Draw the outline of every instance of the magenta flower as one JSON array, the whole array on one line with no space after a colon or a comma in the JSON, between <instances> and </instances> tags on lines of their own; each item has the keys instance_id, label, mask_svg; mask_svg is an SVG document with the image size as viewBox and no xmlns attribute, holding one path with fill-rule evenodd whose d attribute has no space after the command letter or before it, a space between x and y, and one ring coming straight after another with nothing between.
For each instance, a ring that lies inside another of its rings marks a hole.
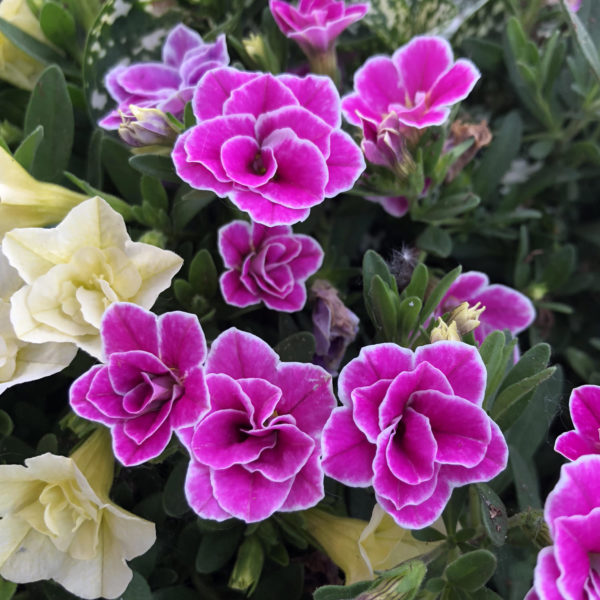
<instances>
[{"instance_id":1,"label":"magenta flower","mask_svg":"<svg viewBox=\"0 0 600 600\"><path fill-rule=\"evenodd\" d=\"M398 218L403 216L409 211L409 204L408 199L404 196L365 196L365 199L381 205L384 210L390 215Z\"/></svg>"},{"instance_id":2,"label":"magenta flower","mask_svg":"<svg viewBox=\"0 0 600 600\"><path fill-rule=\"evenodd\" d=\"M174 429L193 425L208 408L208 400L203 368L206 352L205 336L195 315L179 312L170 312L159 317L135 304L115 303L108 308L102 320L101 333L106 364L94 366L74 382L70 391L71 408L81 417L107 425L112 431L114 455L126 466L139 464L157 456L167 447Z\"/></svg>"},{"instance_id":3,"label":"magenta flower","mask_svg":"<svg viewBox=\"0 0 600 600\"><path fill-rule=\"evenodd\" d=\"M389 343L373 345L362 349L359 356L343 368L338 381L338 393L343 406L334 410L323 432L323 467L326 474L352 487L374 486L377 501L403 528L418 529L431 524L441 515L454 487L490 480L506 467L508 452L506 443L499 428L481 408L486 384L486 369L475 347L459 342L442 341L417 348L415 352Z\"/></svg>"},{"instance_id":4,"label":"magenta flower","mask_svg":"<svg viewBox=\"0 0 600 600\"><path fill-rule=\"evenodd\" d=\"M570 10L574 12L576 12L580 9L582 4L582 0L567 0L567 4Z\"/></svg>"},{"instance_id":5,"label":"magenta flower","mask_svg":"<svg viewBox=\"0 0 600 600\"><path fill-rule=\"evenodd\" d=\"M123 117L129 122L136 118L130 109L130 105L145 108L150 108L172 113L176 118L182 118L185 105L192 97L194 88L208 70L228 64L229 60L224 34L220 35L214 43L204 43L199 33L179 23L169 34L162 49L162 62L137 63L127 66L117 65L106 76L105 83L107 90L118 104L117 108L98 122L100 126L108 130L118 129Z\"/></svg>"},{"instance_id":6,"label":"magenta flower","mask_svg":"<svg viewBox=\"0 0 600 600\"><path fill-rule=\"evenodd\" d=\"M507 286L497 284L489 285L489 279L486 274L476 271L470 271L462 274L455 280L440 303L434 314L435 318L453 309L463 302L467 301L471 307L479 301L486 309L479 317L480 325L473 332L477 341L481 344L491 331L508 329L512 335L516 335L528 328L535 319L536 313L531 300L521 293Z\"/></svg>"},{"instance_id":7,"label":"magenta flower","mask_svg":"<svg viewBox=\"0 0 600 600\"><path fill-rule=\"evenodd\" d=\"M575 460L583 455L592 454L600 454L600 387L593 385L586 385L573 389L569 401L569 407L571 418L576 429L563 433L556 439L555 450L570 460Z\"/></svg>"},{"instance_id":8,"label":"magenta flower","mask_svg":"<svg viewBox=\"0 0 600 600\"><path fill-rule=\"evenodd\" d=\"M322 429L335 404L330 374L315 365L280 361L278 356L265 342L253 335L231 328L220 335L212 344L207 361L206 376L210 397L210 409L195 426L177 432L192 456L184 489L188 502L200 517L220 521L233 517L252 522L265 519L276 511L296 511L314 506L323 496L323 473L320 463Z\"/></svg>"},{"instance_id":9,"label":"magenta flower","mask_svg":"<svg viewBox=\"0 0 600 600\"><path fill-rule=\"evenodd\" d=\"M311 237L299 234L294 234L289 226L268 227L255 223L250 224L243 221L235 221L219 229L219 251L228 270L220 278L221 291L226 302L235 306L244 307L262 302L270 309L286 312L294 312L302 309L306 301L305 280L320 268L323 258L323 252L319 244Z\"/></svg>"},{"instance_id":10,"label":"magenta flower","mask_svg":"<svg viewBox=\"0 0 600 600\"><path fill-rule=\"evenodd\" d=\"M354 79L355 92L343 97L342 109L347 120L354 125L361 125L364 118L379 124L387 115L394 112L401 124L419 129L445 123L450 113L450 107L467 97L480 77L479 71L471 61L464 59L454 61L452 49L447 41L440 37L418 36L396 51L392 57L378 56L370 58L356 73Z\"/></svg>"},{"instance_id":11,"label":"magenta flower","mask_svg":"<svg viewBox=\"0 0 600 600\"><path fill-rule=\"evenodd\" d=\"M544 513L554 545L542 549L538 555L537 563L534 573L534 585L525 600L598 600L600 596L600 564L598 556L600 548L600 455L588 455L562 466L560 478L556 486L547 498Z\"/></svg>"},{"instance_id":12,"label":"magenta flower","mask_svg":"<svg viewBox=\"0 0 600 600\"><path fill-rule=\"evenodd\" d=\"M332 0L300 0L297 8L281 0L270 0L269 5L273 16L277 24L286 37L290 38L297 42L307 56L311 56L319 53L326 53L334 46L336 39L347 27L363 18L368 11L369 3L358 3L347 5L344 1Z\"/></svg>"},{"instance_id":13,"label":"magenta flower","mask_svg":"<svg viewBox=\"0 0 600 600\"><path fill-rule=\"evenodd\" d=\"M340 129L340 103L338 93L330 78L314 76L301 77L244 72L222 67L208 72L198 86L194 95L193 108L199 123L178 138L172 155L178 175L194 188L211 190L221 197L228 196L237 207L249 214L254 221L268 226L290 224L306 219L312 206L351 188L365 166L362 154L350 136Z\"/></svg>"}]
</instances>

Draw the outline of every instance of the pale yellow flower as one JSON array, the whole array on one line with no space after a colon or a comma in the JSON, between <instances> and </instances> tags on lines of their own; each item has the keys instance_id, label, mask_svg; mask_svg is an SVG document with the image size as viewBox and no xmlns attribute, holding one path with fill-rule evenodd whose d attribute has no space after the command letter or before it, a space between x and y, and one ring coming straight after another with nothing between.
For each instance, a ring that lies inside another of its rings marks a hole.
<instances>
[{"instance_id":1,"label":"pale yellow flower","mask_svg":"<svg viewBox=\"0 0 600 600\"><path fill-rule=\"evenodd\" d=\"M374 579L377 571L389 570L405 561L429 552L441 542L422 542L415 539L409 530L402 528L395 523L392 517L383 510L380 505L376 503L369 523L359 519L338 517L317 509L310 509L304 513L308 526L308 531L322 547L330 558L344 571L347 585L360 581ZM441 519L432 526L442 533L445 533Z\"/></svg>"},{"instance_id":2,"label":"pale yellow flower","mask_svg":"<svg viewBox=\"0 0 600 600\"><path fill-rule=\"evenodd\" d=\"M4 234L14 228L40 226L57 223L75 206L88 197L54 184L40 182L33 178L7 151L0 147L0 241ZM8 0L1 0L1 6Z\"/></svg>"},{"instance_id":3,"label":"pale yellow flower","mask_svg":"<svg viewBox=\"0 0 600 600\"><path fill-rule=\"evenodd\" d=\"M0 79L7 81L18 87L30 90L34 87L35 82L45 66L18 48L0 32ZM48 43L42 31L38 20L29 8L26 0L0 0L0 17L4 19L41 42Z\"/></svg>"},{"instance_id":4,"label":"pale yellow flower","mask_svg":"<svg viewBox=\"0 0 600 600\"><path fill-rule=\"evenodd\" d=\"M473 307L469 306L468 302L463 302L452 311L449 316L449 322L455 323L460 336L463 336L477 328L480 324L479 318L481 313L485 311L485 306L480 306L481 302L477 302Z\"/></svg>"},{"instance_id":5,"label":"pale yellow flower","mask_svg":"<svg viewBox=\"0 0 600 600\"><path fill-rule=\"evenodd\" d=\"M148 309L152 306L160 293L169 286L173 276L181 267L183 259L172 252L139 242L132 242L127 232L123 218L98 196L85 201L71 210L62 222L53 229L33 228L15 229L5 235L2 250L26 284L11 296L11 321L18 339L32 343L59 342L71 342L101 360L101 344L99 329L103 314L110 304L121 301L131 302Z\"/></svg>"},{"instance_id":6,"label":"pale yellow flower","mask_svg":"<svg viewBox=\"0 0 600 600\"><path fill-rule=\"evenodd\" d=\"M26 466L0 465L0 575L11 582L22 583L50 579L54 580L79 597L89 599L100 597L115 598L122 595L133 575L125 561L145 553L153 544L156 538L154 524L138 517L113 504L108 498L113 476L113 461L108 430L102 429L95 432L70 458L47 453L24 461Z\"/></svg>"},{"instance_id":7,"label":"pale yellow flower","mask_svg":"<svg viewBox=\"0 0 600 600\"><path fill-rule=\"evenodd\" d=\"M437 325L432 330L430 334L430 340L432 344L438 341L448 340L455 341L461 341L462 339L458 331L456 322L452 321L449 325L444 322L440 316Z\"/></svg>"}]
</instances>

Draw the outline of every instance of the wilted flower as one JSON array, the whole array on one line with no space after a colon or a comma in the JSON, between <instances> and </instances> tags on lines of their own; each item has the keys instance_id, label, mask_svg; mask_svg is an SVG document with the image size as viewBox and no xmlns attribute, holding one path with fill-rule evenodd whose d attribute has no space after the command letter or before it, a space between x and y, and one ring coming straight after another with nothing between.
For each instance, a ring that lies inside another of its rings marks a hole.
<instances>
[{"instance_id":1,"label":"wilted flower","mask_svg":"<svg viewBox=\"0 0 600 600\"><path fill-rule=\"evenodd\" d=\"M170 285L171 279L182 265L182 259L174 253L147 244L131 241L122 218L102 198L96 197L85 201L71 210L59 225L51 229L34 228L14 229L6 235L3 242L3 252L26 284L11 296L11 321L18 339L34 343L57 342L72 342L100 360L101 356L100 323L106 308L114 302L128 301L149 309L160 293Z\"/></svg>"},{"instance_id":2,"label":"wilted flower","mask_svg":"<svg viewBox=\"0 0 600 600\"><path fill-rule=\"evenodd\" d=\"M199 123L178 138L172 155L178 175L195 189L210 189L221 197L228 196L238 208L249 213L253 221L269 226L291 224L307 219L312 206L351 188L364 168L363 156L351 137L340 129L339 95L330 78L314 76L300 77L244 72L229 68L210 70L199 84L194 95L193 108Z\"/></svg>"},{"instance_id":3,"label":"wilted flower","mask_svg":"<svg viewBox=\"0 0 600 600\"><path fill-rule=\"evenodd\" d=\"M43 226L59 222L75 206L88 197L55 184L40 182L34 179L7 151L0 147L0 171L2 175L0 179L0 241L6 232L19 227Z\"/></svg>"},{"instance_id":4,"label":"wilted flower","mask_svg":"<svg viewBox=\"0 0 600 600\"><path fill-rule=\"evenodd\" d=\"M179 23L169 34L165 41L162 51L162 62L137 63L127 66L118 65L108 73L105 80L106 87L111 96L118 102L118 107L98 122L101 127L111 130L120 128L123 117L133 121L137 118L129 107L149 108L171 113L177 118L182 118L186 103L191 100L196 85L207 71L230 63L224 34L220 34L214 43L205 43L197 32Z\"/></svg>"},{"instance_id":5,"label":"wilted flower","mask_svg":"<svg viewBox=\"0 0 600 600\"><path fill-rule=\"evenodd\" d=\"M433 343L441 341L461 341L461 336L458 331L456 322L451 322L447 325L440 316L438 319L438 324L430 331L430 342Z\"/></svg>"},{"instance_id":6,"label":"wilted flower","mask_svg":"<svg viewBox=\"0 0 600 600\"><path fill-rule=\"evenodd\" d=\"M478 123L468 123L458 120L452 123L450 129L450 134L447 140L445 147L446 152L471 138L473 139L473 143L451 166L446 175L446 181L451 182L475 156L480 149L490 144L492 139L492 135L485 120Z\"/></svg>"},{"instance_id":7,"label":"wilted flower","mask_svg":"<svg viewBox=\"0 0 600 600\"><path fill-rule=\"evenodd\" d=\"M354 79L355 91L342 99L342 109L347 120L354 125L361 125L364 118L379 123L391 112L395 112L400 123L410 127L421 128L444 124L450 113L450 107L467 97L480 77L479 71L471 61L464 59L454 60L450 44L442 37L418 36L396 51L392 57L380 56L372 57L356 73Z\"/></svg>"},{"instance_id":8,"label":"wilted flower","mask_svg":"<svg viewBox=\"0 0 600 600\"><path fill-rule=\"evenodd\" d=\"M460 336L464 336L477 328L480 324L479 318L486 308L485 306L480 308L480 302L478 302L473 306L469 306L469 302L463 302L452 311L449 316L448 319L450 323L455 325Z\"/></svg>"},{"instance_id":9,"label":"wilted flower","mask_svg":"<svg viewBox=\"0 0 600 600\"><path fill-rule=\"evenodd\" d=\"M156 538L154 524L125 511L111 502L108 497L113 478L113 458L110 448L109 436L107 430L98 430L68 458L47 453L25 460L25 465L0 465L0 538L2 542L0 553L0 575L10 581L21 583L53 579L78 597L89 599L100 597L117 598L123 593L132 577L132 572L125 562L146 552L153 544Z\"/></svg>"},{"instance_id":10,"label":"wilted flower","mask_svg":"<svg viewBox=\"0 0 600 600\"><path fill-rule=\"evenodd\" d=\"M323 431L323 468L326 474L350 486L361 487L373 486L377 500L400 526L416 529L430 525L441 515L454 487L492 479L506 467L508 450L500 429L481 408L486 384L486 370L478 351L473 347L459 342L442 341L419 347L415 352L389 343L373 345L362 349L359 356L343 368L338 381L338 393L343 406L334 410Z\"/></svg>"},{"instance_id":11,"label":"wilted flower","mask_svg":"<svg viewBox=\"0 0 600 600\"><path fill-rule=\"evenodd\" d=\"M181 312L165 313L159 317L137 305L118 303L109 307L102 320L101 333L106 364L93 367L74 382L70 391L70 403L74 411L84 418L102 423L111 428L114 454L123 464L129 466L139 464L160 455L170 441L173 429L194 425L208 407L207 392L202 365L206 357L206 344L204 334L196 316Z\"/></svg>"},{"instance_id":12,"label":"wilted flower","mask_svg":"<svg viewBox=\"0 0 600 600\"><path fill-rule=\"evenodd\" d=\"M130 109L132 117L122 114L122 121L118 131L120 137L128 144L135 147L140 147L156 145L172 146L179 132L168 119L166 114L158 109L148 108L141 108L131 104Z\"/></svg>"},{"instance_id":13,"label":"wilted flower","mask_svg":"<svg viewBox=\"0 0 600 600\"><path fill-rule=\"evenodd\" d=\"M326 368L331 374L335 375L348 345L355 340L359 327L359 318L345 306L338 296L338 291L325 280L316 280L311 287L311 295L314 300L314 305L312 313L313 329L315 340L315 355L314 362Z\"/></svg>"},{"instance_id":14,"label":"wilted flower","mask_svg":"<svg viewBox=\"0 0 600 600\"><path fill-rule=\"evenodd\" d=\"M253 335L231 328L218 336L211 346L206 365L210 409L194 427L184 428L178 432L190 453L191 459L185 486L188 503L201 517L221 521L233 517L249 522L261 521L277 511L295 511L311 507L324 497L323 474L320 462L322 429L335 404L330 375L320 367L310 364L280 361L278 356L265 342Z\"/></svg>"},{"instance_id":15,"label":"wilted flower","mask_svg":"<svg viewBox=\"0 0 600 600\"><path fill-rule=\"evenodd\" d=\"M219 251L228 270L220 278L221 291L226 302L236 306L243 307L263 302L270 309L286 312L294 312L302 309L306 301L305 280L320 268L323 258L323 252L319 244L312 238L306 235L294 234L289 226L266 227L256 223L250 224L244 221L233 221L219 230Z\"/></svg>"}]
</instances>

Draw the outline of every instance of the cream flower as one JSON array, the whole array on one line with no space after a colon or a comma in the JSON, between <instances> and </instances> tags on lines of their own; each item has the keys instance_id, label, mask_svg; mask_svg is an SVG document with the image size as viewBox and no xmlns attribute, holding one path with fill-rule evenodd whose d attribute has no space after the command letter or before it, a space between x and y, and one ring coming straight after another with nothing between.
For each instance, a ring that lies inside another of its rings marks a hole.
<instances>
[{"instance_id":1,"label":"cream flower","mask_svg":"<svg viewBox=\"0 0 600 600\"><path fill-rule=\"evenodd\" d=\"M154 524L131 514L110 502L108 494L113 478L113 458L110 446L110 435L106 429L98 430L69 458L48 453L25 460L25 466L0 465L0 575L9 581L24 583L46 579L53 579L77 596L88 599L100 597L115 598L122 594L133 575L125 561L147 552L156 539Z\"/></svg>"},{"instance_id":2,"label":"cream flower","mask_svg":"<svg viewBox=\"0 0 600 600\"><path fill-rule=\"evenodd\" d=\"M75 206L85 200L87 196L72 191L58 185L40 182L33 178L7 151L0 147L0 239L11 229L22 227L42 226L59 222ZM0 6L1 8L7 0L2 0Z\"/></svg>"},{"instance_id":3,"label":"cream flower","mask_svg":"<svg viewBox=\"0 0 600 600\"><path fill-rule=\"evenodd\" d=\"M0 78L9 82L18 87L31 90L45 66L19 49L0 33ZM0 17L42 42L49 43L41 31L39 22L30 9L26 0L0 0Z\"/></svg>"},{"instance_id":4,"label":"cream flower","mask_svg":"<svg viewBox=\"0 0 600 600\"><path fill-rule=\"evenodd\" d=\"M17 338L10 320L10 304L8 300L12 294L20 288L24 283L18 275L17 271L10 266L7 259L0 250L0 395L8 388L17 384L38 379L55 373L66 367L73 359L77 350L76 345L60 343L30 344L22 341Z\"/></svg>"},{"instance_id":5,"label":"cream flower","mask_svg":"<svg viewBox=\"0 0 600 600\"><path fill-rule=\"evenodd\" d=\"M10 318L18 339L32 343L57 342L71 342L101 360L100 322L106 309L112 303L122 301L134 303L149 309L161 292L168 287L173 276L181 267L183 259L174 253L146 244L130 240L122 217L100 198L96 197L87 200L71 210L62 222L53 229L32 228L14 229L6 235L3 242L3 252L27 284L12 295Z\"/></svg>"}]
</instances>

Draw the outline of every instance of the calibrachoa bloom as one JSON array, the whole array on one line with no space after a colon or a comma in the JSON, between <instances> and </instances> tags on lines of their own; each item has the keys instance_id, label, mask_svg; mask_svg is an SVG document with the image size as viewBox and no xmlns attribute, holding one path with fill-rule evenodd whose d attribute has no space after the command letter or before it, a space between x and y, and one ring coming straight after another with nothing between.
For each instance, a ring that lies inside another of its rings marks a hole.
<instances>
[{"instance_id":1,"label":"calibrachoa bloom","mask_svg":"<svg viewBox=\"0 0 600 600\"><path fill-rule=\"evenodd\" d=\"M97 358L101 358L100 322L105 311L113 302L128 301L150 309L160 293L169 286L173 276L181 267L183 260L176 254L148 244L131 241L122 217L101 198L97 197L85 201L71 210L60 224L53 229L33 228L14 229L5 236L1 249L26 284L11 296L11 321L18 339L34 343L57 342L72 342Z\"/></svg>"},{"instance_id":2,"label":"calibrachoa bloom","mask_svg":"<svg viewBox=\"0 0 600 600\"><path fill-rule=\"evenodd\" d=\"M145 108L152 108L171 113L178 118L182 117L186 103L191 100L195 86L208 70L228 64L229 60L226 46L225 35L221 34L214 43L205 43L197 32L179 23L169 34L162 49L162 62L137 63L129 66L118 65L106 75L105 84L110 94L119 105L99 122L100 127L111 130L119 128L123 117L128 120L134 120L135 116L131 110L130 105Z\"/></svg>"},{"instance_id":3,"label":"calibrachoa bloom","mask_svg":"<svg viewBox=\"0 0 600 600\"><path fill-rule=\"evenodd\" d=\"M350 136L340 129L340 101L336 88L329 78L312 75L302 78L291 75L278 75L244 72L229 68L211 70L203 77L194 94L193 109L199 123L178 138L172 155L178 175L194 188L212 190L221 197L228 196L236 206L249 214L254 221L268 226L290 224L306 219L312 206L351 188L365 166L362 154Z\"/></svg>"},{"instance_id":4,"label":"calibrachoa bloom","mask_svg":"<svg viewBox=\"0 0 600 600\"><path fill-rule=\"evenodd\" d=\"M359 356L343 368L338 381L338 393L343 406L334 410L323 432L323 467L326 474L350 486L359 487L374 486L377 500L400 526L415 529L430 525L441 515L454 487L492 479L505 468L508 454L507 447L499 428L481 408L486 384L486 369L475 347L459 342L442 341L417 348L415 352L389 343L373 345L362 349Z\"/></svg>"},{"instance_id":5,"label":"calibrachoa bloom","mask_svg":"<svg viewBox=\"0 0 600 600\"><path fill-rule=\"evenodd\" d=\"M113 458L110 448L109 436L107 430L98 430L69 457L47 454L26 459L24 465L0 465L0 576L12 582L23 583L51 579L59 583L72 593L82 598L117 598L123 593L132 577L132 572L125 561L145 553L153 544L156 538L154 524L124 510L110 501L108 496L113 479Z\"/></svg>"},{"instance_id":6,"label":"calibrachoa bloom","mask_svg":"<svg viewBox=\"0 0 600 600\"><path fill-rule=\"evenodd\" d=\"M158 316L133 304L119 303L111 306L102 318L101 333L106 364L93 367L73 383L70 392L70 402L74 411L84 418L102 423L111 428L114 454L123 464L129 466L139 464L157 456L166 448L174 429L195 424L208 407L206 385L204 380L203 365L206 355L205 337L196 316L181 312L171 312Z\"/></svg>"},{"instance_id":7,"label":"calibrachoa bloom","mask_svg":"<svg viewBox=\"0 0 600 600\"><path fill-rule=\"evenodd\" d=\"M302 309L306 301L305 280L320 268L323 258L323 252L319 244L311 237L299 234L294 234L289 226L268 227L255 223L250 224L243 221L235 221L219 229L219 251L228 270L220 278L221 291L226 302L236 306L243 307L262 302L271 309L286 312L294 312Z\"/></svg>"},{"instance_id":8,"label":"calibrachoa bloom","mask_svg":"<svg viewBox=\"0 0 600 600\"><path fill-rule=\"evenodd\" d=\"M538 555L537 563L534 573L534 586L524 600L598 600L600 596L600 565L598 561L598 552L600 548L600 455L588 455L562 466L559 481L547 498L544 514L554 544L542 549Z\"/></svg>"},{"instance_id":9,"label":"calibrachoa bloom","mask_svg":"<svg viewBox=\"0 0 600 600\"><path fill-rule=\"evenodd\" d=\"M231 328L224 332L212 343L206 365L210 409L194 428L185 428L177 432L190 453L191 459L185 486L186 497L190 505L201 517L221 521L233 517L252 522L265 519L276 511L296 511L313 506L324 497L323 474L320 462L322 429L335 404L330 375L320 367L310 364L280 361L278 356L264 341L253 335Z\"/></svg>"},{"instance_id":10,"label":"calibrachoa bloom","mask_svg":"<svg viewBox=\"0 0 600 600\"><path fill-rule=\"evenodd\" d=\"M535 309L530 299L521 293L507 286L498 284L490 285L488 276L482 272L470 271L462 274L454 281L433 315L437 317L454 309L463 302L467 302L472 307L478 302L486 308L479 316L480 325L473 332L477 341L481 344L491 331L508 329L515 336L529 327L536 317Z\"/></svg>"},{"instance_id":11,"label":"calibrachoa bloom","mask_svg":"<svg viewBox=\"0 0 600 600\"><path fill-rule=\"evenodd\" d=\"M573 389L569 401L569 410L575 429L562 434L556 439L555 450L570 460L575 460L581 456L588 454L600 454L600 387L593 385L586 385Z\"/></svg>"},{"instance_id":12,"label":"calibrachoa bloom","mask_svg":"<svg viewBox=\"0 0 600 600\"><path fill-rule=\"evenodd\" d=\"M354 79L354 92L344 97L342 101L342 109L347 120L354 125L361 125L364 118L378 123L393 111L401 124L419 129L445 123L450 113L450 107L467 97L480 77L479 71L471 61L464 59L454 60L450 44L441 37L418 36L396 51L392 57L378 56L370 58L356 73Z\"/></svg>"}]
</instances>

